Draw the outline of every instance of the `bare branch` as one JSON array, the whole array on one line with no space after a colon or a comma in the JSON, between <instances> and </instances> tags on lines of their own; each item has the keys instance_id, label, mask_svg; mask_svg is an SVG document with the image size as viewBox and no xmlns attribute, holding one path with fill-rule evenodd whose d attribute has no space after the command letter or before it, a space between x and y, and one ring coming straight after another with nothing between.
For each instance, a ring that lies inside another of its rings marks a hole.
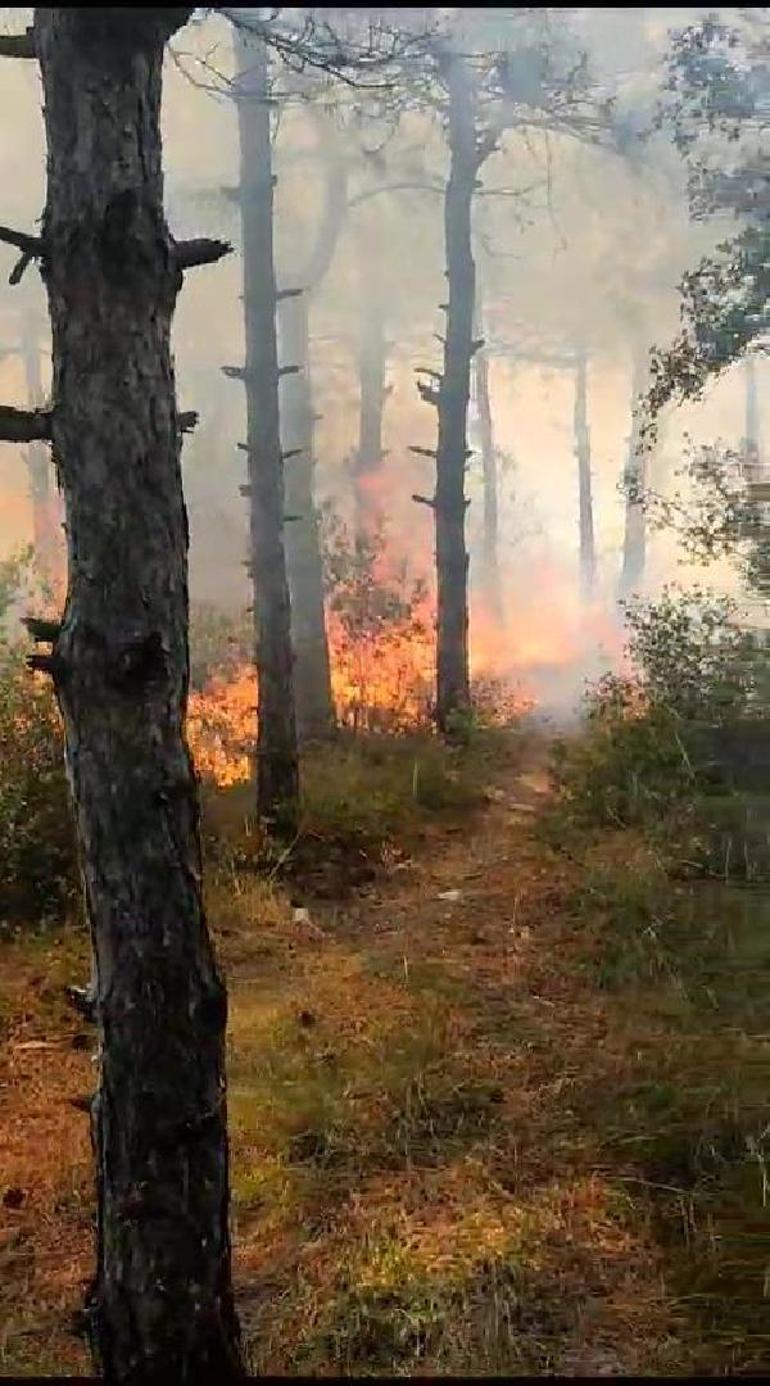
<instances>
[{"instance_id":1,"label":"bare branch","mask_svg":"<svg viewBox=\"0 0 770 1386\"><path fill-rule=\"evenodd\" d=\"M305 293L307 289L300 287L296 288L290 288L278 290L276 292L276 301L280 302L286 299L299 296Z\"/></svg>"},{"instance_id":2,"label":"bare branch","mask_svg":"<svg viewBox=\"0 0 770 1386\"><path fill-rule=\"evenodd\" d=\"M298 365L287 365L278 368L278 375L279 379L285 376L299 373L302 368Z\"/></svg>"},{"instance_id":3,"label":"bare branch","mask_svg":"<svg viewBox=\"0 0 770 1386\"><path fill-rule=\"evenodd\" d=\"M19 442L28 442L44 440L50 440L52 415L48 410L21 410L7 406L0 406L0 441Z\"/></svg>"},{"instance_id":4,"label":"bare branch","mask_svg":"<svg viewBox=\"0 0 770 1386\"><path fill-rule=\"evenodd\" d=\"M246 371L244 367L240 367L227 365L221 367L222 372L227 378L245 381L246 377Z\"/></svg>"},{"instance_id":5,"label":"bare branch","mask_svg":"<svg viewBox=\"0 0 770 1386\"><path fill-rule=\"evenodd\" d=\"M188 411L177 414L178 429L182 433L188 433L193 431L197 424L199 417L197 411Z\"/></svg>"},{"instance_id":6,"label":"bare branch","mask_svg":"<svg viewBox=\"0 0 770 1386\"><path fill-rule=\"evenodd\" d=\"M411 499L415 502L426 506L431 509L435 510L435 500L424 496L418 493L413 493Z\"/></svg>"},{"instance_id":7,"label":"bare branch","mask_svg":"<svg viewBox=\"0 0 770 1386\"><path fill-rule=\"evenodd\" d=\"M62 628L60 622L52 621L29 616L22 618L22 623L36 642L43 643L54 643L59 637Z\"/></svg>"},{"instance_id":8,"label":"bare branch","mask_svg":"<svg viewBox=\"0 0 770 1386\"><path fill-rule=\"evenodd\" d=\"M0 35L0 56L30 59L35 59L37 56L34 38L34 31L32 27L28 27L24 34L16 35Z\"/></svg>"},{"instance_id":9,"label":"bare branch","mask_svg":"<svg viewBox=\"0 0 770 1386\"><path fill-rule=\"evenodd\" d=\"M175 248L176 261L179 268L183 270L197 266L214 263L232 252L233 247L229 242L206 238L199 238L176 243Z\"/></svg>"},{"instance_id":10,"label":"bare branch","mask_svg":"<svg viewBox=\"0 0 770 1386\"><path fill-rule=\"evenodd\" d=\"M435 459L437 454L435 450L415 445L410 445L409 450L416 454L434 459Z\"/></svg>"}]
</instances>

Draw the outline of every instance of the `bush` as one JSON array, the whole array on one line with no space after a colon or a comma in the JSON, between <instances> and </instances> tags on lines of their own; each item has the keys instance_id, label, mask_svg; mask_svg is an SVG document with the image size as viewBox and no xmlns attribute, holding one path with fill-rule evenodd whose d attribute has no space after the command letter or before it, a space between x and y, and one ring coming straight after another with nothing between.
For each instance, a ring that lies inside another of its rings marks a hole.
<instances>
[{"instance_id":1,"label":"bush","mask_svg":"<svg viewBox=\"0 0 770 1386\"><path fill-rule=\"evenodd\" d=\"M75 837L64 765L63 733L53 694L47 681L28 672L19 653L6 648L0 655L0 925L58 914L71 900L77 889L77 862Z\"/></svg>"},{"instance_id":2,"label":"bush","mask_svg":"<svg viewBox=\"0 0 770 1386\"><path fill-rule=\"evenodd\" d=\"M51 685L46 678L32 673L26 667L22 646L14 641L15 611L23 603L41 611L49 608L50 596L35 569L33 550L24 548L0 562L0 928L59 913L76 893L78 874L75 836L65 772L63 732Z\"/></svg>"},{"instance_id":3,"label":"bush","mask_svg":"<svg viewBox=\"0 0 770 1386\"><path fill-rule=\"evenodd\" d=\"M684 598L667 589L657 603L627 605L628 652L635 671L626 675L608 674L588 689L585 696L586 732L581 738L557 746L555 767L561 813L577 824L623 826L664 823L674 806L693 805L700 794L722 787L722 776L697 748L705 745L702 729L718 727L744 714L751 703L752 677L750 663L743 658L747 636L734 625L735 604L696 588Z\"/></svg>"}]
</instances>

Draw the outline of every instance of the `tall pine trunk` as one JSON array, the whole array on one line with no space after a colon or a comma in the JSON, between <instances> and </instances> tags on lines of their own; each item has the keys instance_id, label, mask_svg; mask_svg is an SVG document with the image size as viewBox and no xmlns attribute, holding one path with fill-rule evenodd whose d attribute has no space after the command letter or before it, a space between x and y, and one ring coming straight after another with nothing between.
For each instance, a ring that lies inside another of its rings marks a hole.
<instances>
[{"instance_id":1,"label":"tall pine trunk","mask_svg":"<svg viewBox=\"0 0 770 1386\"><path fill-rule=\"evenodd\" d=\"M758 396L756 374L756 358L750 354L745 357L744 371L745 385L745 449L747 461L750 467L758 468L761 461L761 446Z\"/></svg>"},{"instance_id":2,"label":"tall pine trunk","mask_svg":"<svg viewBox=\"0 0 770 1386\"><path fill-rule=\"evenodd\" d=\"M445 59L449 102L449 134L450 170L445 196L444 217L448 296L444 367L437 394L438 432L436 464L437 474L434 504L436 540L437 598L437 679L436 720L443 733L451 733L458 719L470 709L468 634L468 557L465 534L465 473L467 454L467 417L470 387L475 289L475 269L472 252L471 217L474 188L479 163L475 138L473 93L466 59L453 53Z\"/></svg>"},{"instance_id":3,"label":"tall pine trunk","mask_svg":"<svg viewBox=\"0 0 770 1386\"><path fill-rule=\"evenodd\" d=\"M581 597L588 602L593 596L596 580L596 561L593 515L590 433L588 424L587 381L588 358L585 348L581 345L576 350L575 361L574 437L576 458L578 466L579 502L579 568Z\"/></svg>"},{"instance_id":4,"label":"tall pine trunk","mask_svg":"<svg viewBox=\"0 0 770 1386\"><path fill-rule=\"evenodd\" d=\"M284 379L281 389L281 434L286 461L285 472L285 501L288 520L285 537L295 663L295 689L297 724L300 740L305 742L328 737L334 726L329 652L325 621L323 571L314 486L314 409L310 377L308 295L302 293L279 301L279 333L282 358L287 365L299 368Z\"/></svg>"},{"instance_id":5,"label":"tall pine trunk","mask_svg":"<svg viewBox=\"0 0 770 1386\"><path fill-rule=\"evenodd\" d=\"M489 358L486 350L482 345L474 357L475 391L479 420L483 486L482 587L490 612L497 622L502 621L502 600L499 564L499 520L497 455L495 450L489 384ZM477 306L476 333L479 339L483 338L483 315L480 301Z\"/></svg>"},{"instance_id":6,"label":"tall pine trunk","mask_svg":"<svg viewBox=\"0 0 770 1386\"><path fill-rule=\"evenodd\" d=\"M57 8L35 11L34 40L42 70L48 155L48 187L43 229L44 265L53 333L52 442L66 497L70 587L52 655L35 657L53 676L65 727L67 768L76 812L86 897L96 963L101 1077L92 1110L98 1208L97 1270L92 1303L93 1341L106 1378L114 1382L232 1380L239 1373L238 1334L231 1290L224 1054L226 995L216 967L202 905L197 787L184 729L188 684L187 523L182 491L170 328L184 260L168 233L163 210L160 121L161 73L165 38L190 16L190 10Z\"/></svg>"},{"instance_id":7,"label":"tall pine trunk","mask_svg":"<svg viewBox=\"0 0 770 1386\"><path fill-rule=\"evenodd\" d=\"M644 508L640 498L647 484L647 462L646 453L641 447L641 424L640 415L641 397L647 386L647 365L644 353L637 348L634 353L632 375L631 424L625 473L626 487L625 525L622 569L620 583L621 595L626 596L638 590L644 576L646 557L646 529Z\"/></svg>"},{"instance_id":8,"label":"tall pine trunk","mask_svg":"<svg viewBox=\"0 0 770 1386\"><path fill-rule=\"evenodd\" d=\"M45 443L40 441L27 444L26 453L33 521L33 542L38 568L54 599L62 600L66 578L63 569L62 540L59 512L59 497L55 486L49 451ZM29 409L41 409L44 403L39 347L31 334L25 333L22 343L22 352Z\"/></svg>"},{"instance_id":9,"label":"tall pine trunk","mask_svg":"<svg viewBox=\"0 0 770 1386\"><path fill-rule=\"evenodd\" d=\"M365 532L378 524L382 518L382 510L366 483L381 472L383 461L383 420L386 395L385 373L386 363L385 320L382 299L374 285L371 291L362 296L361 336L359 346L359 371L360 393L359 418L359 439L353 470L353 477L356 508L356 524L359 531Z\"/></svg>"},{"instance_id":10,"label":"tall pine trunk","mask_svg":"<svg viewBox=\"0 0 770 1386\"><path fill-rule=\"evenodd\" d=\"M238 76L238 110L241 166L240 178L246 359L244 376L247 402L248 495L250 528L250 569L254 592L253 611L259 694L257 757L257 803L259 816L284 831L295 828L299 806L299 785L289 596L284 545L284 482L279 415L279 378L276 321L276 289L273 244L273 177L270 122L268 52L263 42L251 41L236 26L235 41Z\"/></svg>"}]
</instances>

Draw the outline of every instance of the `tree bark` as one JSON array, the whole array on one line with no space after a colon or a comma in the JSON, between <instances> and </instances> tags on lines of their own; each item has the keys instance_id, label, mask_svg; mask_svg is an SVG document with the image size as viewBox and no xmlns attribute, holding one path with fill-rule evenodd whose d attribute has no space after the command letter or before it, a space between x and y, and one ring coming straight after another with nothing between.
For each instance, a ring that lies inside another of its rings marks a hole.
<instances>
[{"instance_id":1,"label":"tree bark","mask_svg":"<svg viewBox=\"0 0 770 1386\"><path fill-rule=\"evenodd\" d=\"M625 474L627 489L626 498L623 561L620 583L620 596L627 596L638 590L643 580L646 560L646 525L643 505L633 497L641 495L647 484L647 461L646 452L640 450L641 434L639 413L641 397L647 386L648 373L646 356L637 348L634 353L632 376L631 425Z\"/></svg>"},{"instance_id":2,"label":"tree bark","mask_svg":"<svg viewBox=\"0 0 770 1386\"><path fill-rule=\"evenodd\" d=\"M295 658L295 691L298 734L302 743L324 738L332 732L335 722L332 695L329 651L324 613L323 576L318 520L314 490L314 417L309 358L309 327L307 295L303 294L279 301L279 332L282 357L286 363L300 366L296 373L284 377L281 386L281 429L284 454L293 453L285 462L285 492L286 514L290 517L286 531L286 554L292 618L292 636Z\"/></svg>"},{"instance_id":3,"label":"tree bark","mask_svg":"<svg viewBox=\"0 0 770 1386\"><path fill-rule=\"evenodd\" d=\"M25 455L29 478L33 520L33 544L39 570L54 599L61 604L66 586L63 558L63 534L61 528L62 517L59 494L55 485L49 450L44 443L34 442L27 445ZM22 344L22 351L29 409L40 410L44 405L39 348L31 332L25 332Z\"/></svg>"},{"instance_id":4,"label":"tree bark","mask_svg":"<svg viewBox=\"0 0 770 1386\"><path fill-rule=\"evenodd\" d=\"M577 348L575 356L575 382L574 427L575 449L578 466L579 498L579 565L581 594L584 601L590 600L594 593L596 578L596 562L593 515L590 433L588 424L587 401L587 352L582 345Z\"/></svg>"},{"instance_id":5,"label":"tree bark","mask_svg":"<svg viewBox=\"0 0 770 1386\"><path fill-rule=\"evenodd\" d=\"M353 478L356 509L356 524L359 531L364 532L376 527L383 517L381 508L367 486L367 481L379 473L383 463L383 419L386 394L385 372L386 368L386 353L384 309L380 293L368 274L364 281L362 297L361 336L359 347L359 371L360 393L359 418L359 440L353 470Z\"/></svg>"},{"instance_id":6,"label":"tree bark","mask_svg":"<svg viewBox=\"0 0 770 1386\"><path fill-rule=\"evenodd\" d=\"M444 366L437 399L438 418L437 477L434 505L436 540L437 602L437 677L436 718L440 731L451 734L457 719L470 709L468 634L468 558L465 535L466 498L464 488L467 451L467 417L470 387L475 289L475 269L472 252L471 215L474 187L479 164L475 138L473 93L467 61L457 53L445 57L449 105L450 172L445 195L444 218L448 295Z\"/></svg>"},{"instance_id":7,"label":"tree bark","mask_svg":"<svg viewBox=\"0 0 770 1386\"><path fill-rule=\"evenodd\" d=\"M319 131L318 153L325 163L326 182L324 207L317 231L303 265L296 267L288 288L299 287L305 292L278 300L278 334L282 363L300 369L281 380L281 432L284 454L296 454L287 459L284 476L286 513L290 518L285 535L287 574L290 593L297 731L301 743L325 738L333 732L336 720L332 693L329 650L324 611L323 568L315 492L314 421L309 339L311 300L329 270L347 209L347 174L344 162L337 152L329 120L311 110Z\"/></svg>"},{"instance_id":8,"label":"tree bark","mask_svg":"<svg viewBox=\"0 0 770 1386\"><path fill-rule=\"evenodd\" d=\"M279 416L279 387L273 235L273 175L270 125L268 52L264 43L249 39L236 26L235 41L238 76L238 110L241 164L241 213L246 355L245 380L247 401L250 555L259 700L256 778L258 815L283 832L295 829L299 809L299 783L293 678L290 608L284 545L284 479Z\"/></svg>"},{"instance_id":9,"label":"tree bark","mask_svg":"<svg viewBox=\"0 0 770 1386\"><path fill-rule=\"evenodd\" d=\"M482 345L474 357L476 402L479 418L479 429L482 461L483 493L482 585L491 614L499 624L502 620L502 600L499 564L499 542L498 525L499 521L497 456L494 443L493 426L489 388L489 361L486 349ZM477 303L476 326L476 338L483 339L483 316L480 299Z\"/></svg>"},{"instance_id":10,"label":"tree bark","mask_svg":"<svg viewBox=\"0 0 770 1386\"><path fill-rule=\"evenodd\" d=\"M163 213L160 122L163 42L192 11L58 8L35 11L35 44L42 70L48 155L45 274L53 334L53 446L65 494L69 555L69 585L60 636L54 641L51 668L65 727L67 768L75 807L97 980L101 1080L92 1108L97 1194L97 1267L91 1302L92 1340L106 1379L113 1382L228 1381L239 1377L238 1330L231 1291L224 1053L226 994L215 963L202 905L197 787L184 729L188 684L187 522L182 492L170 327L181 276Z\"/></svg>"}]
</instances>

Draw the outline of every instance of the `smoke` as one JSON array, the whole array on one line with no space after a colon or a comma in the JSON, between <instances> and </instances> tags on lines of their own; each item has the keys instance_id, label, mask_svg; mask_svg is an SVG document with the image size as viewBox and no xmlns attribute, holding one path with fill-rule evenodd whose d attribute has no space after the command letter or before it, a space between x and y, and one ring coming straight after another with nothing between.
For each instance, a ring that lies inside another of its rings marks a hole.
<instances>
[{"instance_id":1,"label":"smoke","mask_svg":"<svg viewBox=\"0 0 770 1386\"><path fill-rule=\"evenodd\" d=\"M678 324L678 280L722 232L690 221L681 162L664 135L640 142L660 86L667 29L684 15L691 23L697 11L581 9L566 12L604 89L617 94L628 148L612 154L563 137L512 131L485 168L474 228L478 278L483 290L494 437L498 465L500 610L491 613L483 575L483 500L478 435L472 431L468 475L472 669L516 682L546 711L562 720L570 717L586 681L620 662L624 637L617 599L624 526L624 498L619 489L631 433L633 351L666 343ZM301 99L282 106L276 123L277 211L275 242L284 284L317 232L325 197L325 163L335 152L346 161L348 203L327 273L311 298L311 342L317 497L354 522L353 474L360 439L361 345L375 285L383 311L385 351L381 465L360 481L365 505L386 518L391 556L432 585L434 542L431 511L411 498L432 495L436 413L417 395L415 369L440 364L445 288L441 186L448 168L440 122L426 111L410 111L397 128L367 113L367 97L336 92L326 84L325 136ZM238 254L188 279L174 322L179 405L199 411L198 435L184 444L184 470L191 526L191 595L234 611L247 605L245 473L243 389L222 375L221 366L243 362L241 271ZM232 75L231 35L224 17L213 14L179 35L166 70L164 130L169 216L175 234L238 236L237 205L221 190L235 187L238 174L237 121L232 102L203 88ZM0 98L0 170L7 203L3 220L29 229L40 215L44 181L44 147L35 74L9 63ZM733 370L711 389L706 405L671 417L649 469L656 485L666 487L681 457L685 436L736 443L742 435L745 407L742 373ZM588 410L598 581L589 605L580 601L577 469L573 431L574 371L569 361L579 339L588 352ZM33 536L22 450L0 446L0 547L7 553ZM1 347L14 344L24 323L33 324L43 353L48 349L41 286L31 271L20 288L3 294ZM651 596L670 578L702 580L702 571L681 568L675 543L665 536L651 535L644 588ZM0 363L4 402L24 403L24 385L16 363ZM471 36L478 12L468 10L464 18ZM729 587L733 576L722 568L716 578Z\"/></svg>"}]
</instances>

